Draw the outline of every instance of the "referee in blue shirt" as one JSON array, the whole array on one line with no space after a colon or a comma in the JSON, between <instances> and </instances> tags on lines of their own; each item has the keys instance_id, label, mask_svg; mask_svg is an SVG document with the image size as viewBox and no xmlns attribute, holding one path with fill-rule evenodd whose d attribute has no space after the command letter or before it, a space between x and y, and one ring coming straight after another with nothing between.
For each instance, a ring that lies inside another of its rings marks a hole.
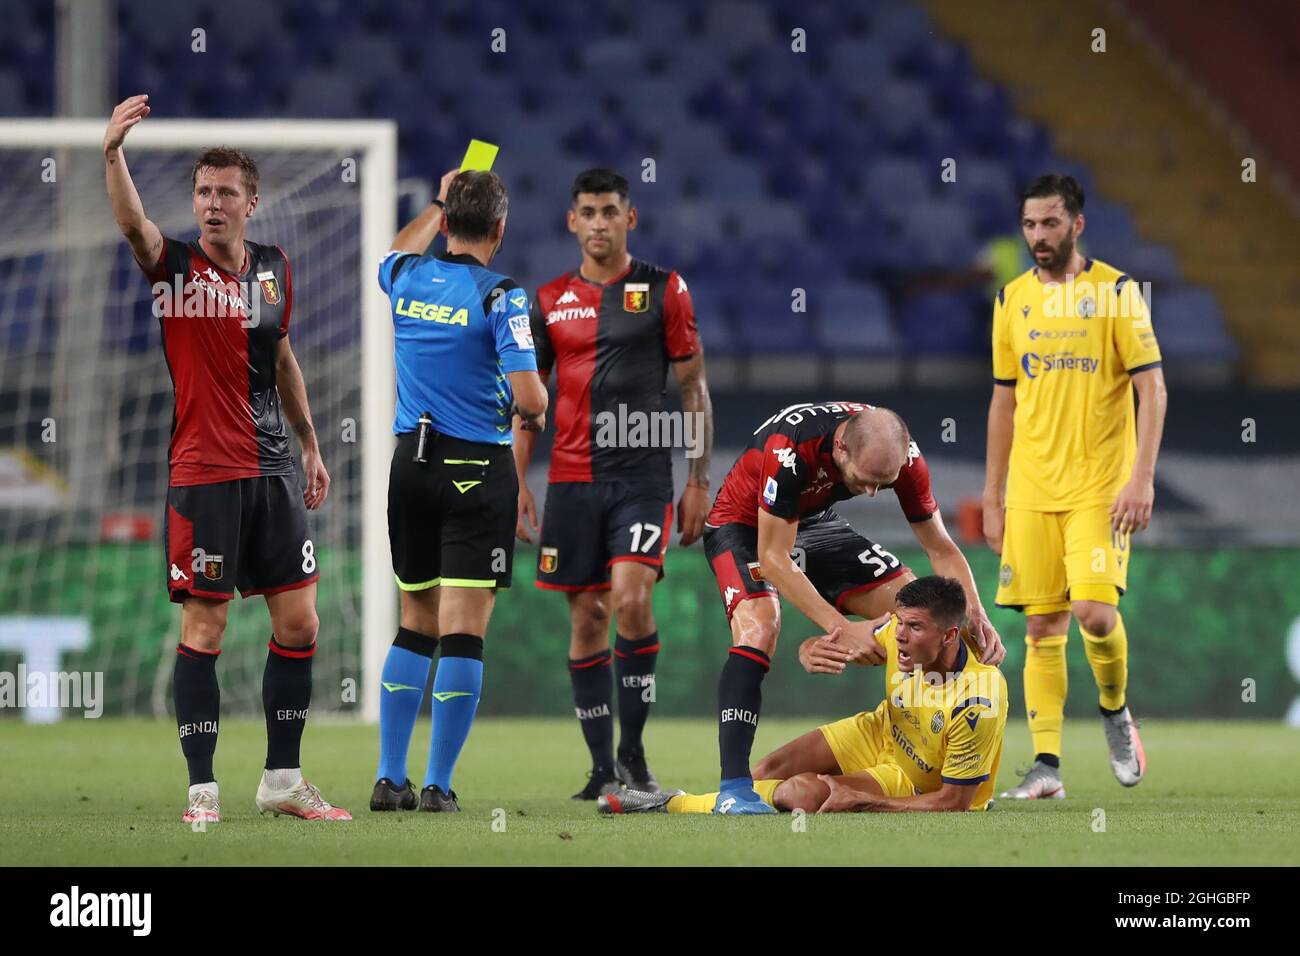
<instances>
[{"instance_id":1,"label":"referee in blue shirt","mask_svg":"<svg viewBox=\"0 0 1300 956\"><path fill-rule=\"evenodd\" d=\"M438 200L399 233L379 268L379 283L391 299L396 342L397 402L394 431L399 438L390 471L388 518L392 559L401 599L401 624L382 671L379 766L370 809L459 812L451 781L454 766L472 725L481 689L483 640L498 588L510 587L518 488L511 452L512 412L531 430L542 430L548 396L537 373L527 294L514 281L487 268L502 242L507 218L507 190L495 172L455 171L443 176ZM424 788L418 799L406 771L409 742L437 646L442 645L432 691L432 737ZM439 231L446 237L446 254L422 255Z\"/></svg>"}]
</instances>

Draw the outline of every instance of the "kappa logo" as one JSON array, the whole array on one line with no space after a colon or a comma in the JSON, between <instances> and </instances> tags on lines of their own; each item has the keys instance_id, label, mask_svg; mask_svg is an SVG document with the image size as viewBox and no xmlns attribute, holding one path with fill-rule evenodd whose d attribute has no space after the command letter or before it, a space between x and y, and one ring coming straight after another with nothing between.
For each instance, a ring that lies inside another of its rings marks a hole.
<instances>
[{"instance_id":1,"label":"kappa logo","mask_svg":"<svg viewBox=\"0 0 1300 956\"><path fill-rule=\"evenodd\" d=\"M725 589L724 596L724 603L726 607L730 608L735 597L739 595L740 589L730 586Z\"/></svg>"},{"instance_id":2,"label":"kappa logo","mask_svg":"<svg viewBox=\"0 0 1300 956\"><path fill-rule=\"evenodd\" d=\"M173 562L170 569L170 576L173 581L177 581L188 580L188 576Z\"/></svg>"},{"instance_id":3,"label":"kappa logo","mask_svg":"<svg viewBox=\"0 0 1300 956\"><path fill-rule=\"evenodd\" d=\"M579 298L575 292L571 289L569 289L554 303L558 306L578 302Z\"/></svg>"},{"instance_id":4,"label":"kappa logo","mask_svg":"<svg viewBox=\"0 0 1300 956\"><path fill-rule=\"evenodd\" d=\"M221 276L212 267L208 267L202 274L206 276L212 283L221 282L222 280Z\"/></svg>"},{"instance_id":5,"label":"kappa logo","mask_svg":"<svg viewBox=\"0 0 1300 956\"><path fill-rule=\"evenodd\" d=\"M780 463L781 467L788 468L792 473L796 471L798 456L794 448L781 448L774 450L774 455Z\"/></svg>"},{"instance_id":6,"label":"kappa logo","mask_svg":"<svg viewBox=\"0 0 1300 956\"><path fill-rule=\"evenodd\" d=\"M683 277L681 275L677 275L677 293L684 293L689 291Z\"/></svg>"}]
</instances>

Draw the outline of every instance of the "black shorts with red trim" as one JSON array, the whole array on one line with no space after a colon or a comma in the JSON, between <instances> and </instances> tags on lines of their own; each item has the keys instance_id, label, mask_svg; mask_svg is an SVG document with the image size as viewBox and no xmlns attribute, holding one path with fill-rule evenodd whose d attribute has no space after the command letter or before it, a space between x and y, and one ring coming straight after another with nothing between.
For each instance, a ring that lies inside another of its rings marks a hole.
<instances>
[{"instance_id":1,"label":"black shorts with red trim","mask_svg":"<svg viewBox=\"0 0 1300 956\"><path fill-rule=\"evenodd\" d=\"M842 611L845 600L852 594L872 589L887 581L909 572L909 568L890 552L861 535L831 508L817 514L807 516L800 521L792 558L803 567L807 577L823 598ZM729 621L737 606L744 600L777 593L775 587L763 578L758 558L758 528L740 523L730 523L719 527L706 526L703 542Z\"/></svg>"},{"instance_id":2,"label":"black shorts with red trim","mask_svg":"<svg viewBox=\"0 0 1300 956\"><path fill-rule=\"evenodd\" d=\"M214 483L169 488L164 525L167 584L171 602L180 603L189 596L223 600L231 599L237 586L242 595L271 594L306 586L319 578L318 560L312 539L300 479L295 475L269 475Z\"/></svg>"},{"instance_id":3,"label":"black shorts with red trim","mask_svg":"<svg viewBox=\"0 0 1300 956\"><path fill-rule=\"evenodd\" d=\"M617 479L594 482L559 482L548 485L539 547L537 587L570 592L609 589L612 566L619 561L632 561L656 568L660 579L663 575L663 561L671 535L673 506L671 500L665 501L662 492L633 481Z\"/></svg>"}]
</instances>

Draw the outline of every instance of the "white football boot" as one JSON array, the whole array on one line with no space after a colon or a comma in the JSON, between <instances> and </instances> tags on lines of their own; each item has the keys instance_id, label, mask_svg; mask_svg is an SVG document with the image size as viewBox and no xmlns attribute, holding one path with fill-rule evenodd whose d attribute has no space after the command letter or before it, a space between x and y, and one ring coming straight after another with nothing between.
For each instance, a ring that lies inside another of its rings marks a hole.
<instances>
[{"instance_id":1,"label":"white football boot","mask_svg":"<svg viewBox=\"0 0 1300 956\"><path fill-rule=\"evenodd\" d=\"M1005 799L1025 800L1042 799L1065 799L1066 793L1060 774L1059 768L1052 767L1040 761L1036 761L1025 774L1021 784L1004 792L1000 796Z\"/></svg>"},{"instance_id":2,"label":"white football boot","mask_svg":"<svg viewBox=\"0 0 1300 956\"><path fill-rule=\"evenodd\" d=\"M210 782L190 786L188 794L189 804L182 818L183 822L191 825L198 824L203 825L220 822L219 791L217 782Z\"/></svg>"},{"instance_id":3,"label":"white football boot","mask_svg":"<svg viewBox=\"0 0 1300 956\"><path fill-rule=\"evenodd\" d=\"M308 820L348 821L353 819L348 811L334 806L324 799L318 788L305 781L298 770L277 770L264 772L256 794L256 806L262 814L270 812L276 816L289 815Z\"/></svg>"}]
</instances>

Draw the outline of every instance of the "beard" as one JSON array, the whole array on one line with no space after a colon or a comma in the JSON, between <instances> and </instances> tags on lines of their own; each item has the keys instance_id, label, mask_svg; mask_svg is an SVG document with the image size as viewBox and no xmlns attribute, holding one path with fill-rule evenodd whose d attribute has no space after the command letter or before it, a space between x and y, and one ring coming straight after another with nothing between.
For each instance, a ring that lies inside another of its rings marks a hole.
<instances>
[{"instance_id":1,"label":"beard","mask_svg":"<svg viewBox=\"0 0 1300 956\"><path fill-rule=\"evenodd\" d=\"M1034 246L1028 246L1031 257L1038 266L1049 272L1059 272L1070 260L1075 250L1075 240L1068 235L1058 246L1053 247L1045 243ZM1045 262L1040 262L1037 257L1038 251L1045 251L1050 253L1050 258Z\"/></svg>"}]
</instances>

